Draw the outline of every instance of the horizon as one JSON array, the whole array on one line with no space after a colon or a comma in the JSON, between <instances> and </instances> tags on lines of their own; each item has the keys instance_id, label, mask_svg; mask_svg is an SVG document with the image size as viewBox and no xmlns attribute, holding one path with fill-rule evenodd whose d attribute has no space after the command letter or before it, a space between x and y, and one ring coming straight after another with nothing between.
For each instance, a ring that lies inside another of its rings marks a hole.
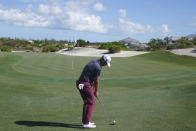
<instances>
[{"instance_id":1,"label":"horizon","mask_svg":"<svg viewBox=\"0 0 196 131\"><path fill-rule=\"evenodd\" d=\"M50 38L36 39L37 38L33 39L20 38L16 37L15 38L9 37L0 37L0 40L2 38L15 39L13 40L17 39L24 40L30 41L28 40L34 40L32 41L38 40L42 41L46 40L50 41L51 40L60 41L64 41L73 42L77 40L83 40L85 39L81 39L83 38L69 40L65 39L60 39ZM147 44L149 42L150 42L151 39L159 39L164 40L164 37L163 39L159 38L152 38L148 41L146 42L142 42L134 38L128 37L122 39L120 40L116 40L120 42L121 41L128 38L134 39L140 42L140 43ZM101 41L103 42L99 41L94 41L84 40L87 42L87 41L91 43L99 43L112 42L116 42L114 41ZM188 37L190 35L196 35L196 34L189 34L185 36L164 36L167 37L177 37L181 38L184 37Z\"/></svg>"},{"instance_id":2,"label":"horizon","mask_svg":"<svg viewBox=\"0 0 196 131\"><path fill-rule=\"evenodd\" d=\"M118 41L128 37L135 39L143 43L150 41L150 39L155 38L163 39L165 37L175 36L180 37L192 34L196 34L196 11L194 8L196 1L192 0L187 1L183 0L179 1L175 0L171 1L167 0L161 1L151 0L147 1L143 0L122 0L121 2L106 0L47 0L17 0L15 1L7 0L0 2L0 37L27 39L27 40L34 39L45 39L66 40L71 41L75 39L81 39L92 42L97 42Z\"/></svg>"}]
</instances>

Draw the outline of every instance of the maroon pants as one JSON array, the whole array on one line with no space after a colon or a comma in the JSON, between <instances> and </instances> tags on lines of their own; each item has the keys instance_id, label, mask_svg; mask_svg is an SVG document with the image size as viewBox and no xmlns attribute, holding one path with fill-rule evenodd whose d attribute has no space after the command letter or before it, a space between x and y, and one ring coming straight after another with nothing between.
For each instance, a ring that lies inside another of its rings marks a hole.
<instances>
[{"instance_id":1,"label":"maroon pants","mask_svg":"<svg viewBox=\"0 0 196 131\"><path fill-rule=\"evenodd\" d=\"M77 81L76 84L77 88L79 91L84 102L83 107L83 111L82 120L83 124L88 124L90 121L92 114L95 104L95 101L93 88L92 88L90 83L88 82L83 82ZM83 84L83 88L78 86L81 84Z\"/></svg>"}]
</instances>

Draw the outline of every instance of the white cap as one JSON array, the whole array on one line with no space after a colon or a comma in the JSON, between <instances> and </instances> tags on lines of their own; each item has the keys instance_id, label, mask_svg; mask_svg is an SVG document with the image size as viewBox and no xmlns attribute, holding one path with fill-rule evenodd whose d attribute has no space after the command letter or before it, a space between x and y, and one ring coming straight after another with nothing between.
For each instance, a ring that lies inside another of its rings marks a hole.
<instances>
[{"instance_id":1,"label":"white cap","mask_svg":"<svg viewBox=\"0 0 196 131\"><path fill-rule=\"evenodd\" d=\"M111 63L111 57L108 55L103 55L102 58L107 64L108 68L109 67L111 66L110 61Z\"/></svg>"}]
</instances>

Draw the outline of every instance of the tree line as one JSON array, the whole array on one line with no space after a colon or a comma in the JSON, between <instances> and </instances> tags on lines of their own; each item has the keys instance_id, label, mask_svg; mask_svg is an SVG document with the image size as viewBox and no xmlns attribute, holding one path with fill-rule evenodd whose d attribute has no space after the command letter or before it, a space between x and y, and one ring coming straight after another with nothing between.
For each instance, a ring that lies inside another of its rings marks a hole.
<instances>
[{"instance_id":1,"label":"tree line","mask_svg":"<svg viewBox=\"0 0 196 131\"><path fill-rule=\"evenodd\" d=\"M118 41L108 42L91 42L80 39L76 41L58 40L53 39L35 40L27 40L15 38L16 39L8 38L0 38L0 50L9 52L13 50L39 52L55 52L62 49L66 48L71 51L74 47L81 47L92 46L96 47L100 49L107 49L110 53L114 53L119 52L122 50L128 50L128 49L125 45ZM156 39L152 38L147 44L147 47L138 50L146 50L150 51L161 50L180 49L187 48L196 47L196 37L191 40L189 40L185 37L181 37L180 39L171 41L168 36L163 39Z\"/></svg>"},{"instance_id":2,"label":"tree line","mask_svg":"<svg viewBox=\"0 0 196 131\"><path fill-rule=\"evenodd\" d=\"M71 46L73 42L65 40L58 40L60 41L53 39L49 39L51 40L46 39L42 40L27 40L15 38L16 39L8 38L0 38L0 47L1 51L10 51L15 50L24 51L41 52L54 52L67 47Z\"/></svg>"},{"instance_id":3,"label":"tree line","mask_svg":"<svg viewBox=\"0 0 196 131\"><path fill-rule=\"evenodd\" d=\"M189 39L185 37L181 37L180 39L174 40L170 40L169 37L165 37L162 41L162 39L154 39L154 38L150 40L147 44L148 45L147 50L151 51L158 50L164 50L179 49L189 48L196 47L196 37L191 40L187 40Z\"/></svg>"},{"instance_id":4,"label":"tree line","mask_svg":"<svg viewBox=\"0 0 196 131\"><path fill-rule=\"evenodd\" d=\"M66 48L69 50L71 50L75 47L85 47L91 45L93 45L97 47L97 46L101 44L99 42L95 42L91 43L88 41L84 41L86 40L79 39L76 41L58 40L53 39L35 40L27 40L15 38L16 39L8 38L0 38L0 51L2 51L11 52L12 50L16 51L39 52L55 52L60 50Z\"/></svg>"}]
</instances>

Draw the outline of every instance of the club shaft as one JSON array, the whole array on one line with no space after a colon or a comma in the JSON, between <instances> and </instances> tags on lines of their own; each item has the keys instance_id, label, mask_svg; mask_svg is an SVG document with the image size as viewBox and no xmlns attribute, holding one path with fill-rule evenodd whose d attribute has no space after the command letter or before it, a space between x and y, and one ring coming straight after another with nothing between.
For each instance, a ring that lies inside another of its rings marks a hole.
<instances>
[{"instance_id":1,"label":"club shaft","mask_svg":"<svg viewBox=\"0 0 196 131\"><path fill-rule=\"evenodd\" d=\"M98 97L96 97L98 101L102 107L104 111L106 118L107 116L108 121L110 121L110 119L109 115L106 110L104 106L101 102Z\"/></svg>"}]
</instances>

